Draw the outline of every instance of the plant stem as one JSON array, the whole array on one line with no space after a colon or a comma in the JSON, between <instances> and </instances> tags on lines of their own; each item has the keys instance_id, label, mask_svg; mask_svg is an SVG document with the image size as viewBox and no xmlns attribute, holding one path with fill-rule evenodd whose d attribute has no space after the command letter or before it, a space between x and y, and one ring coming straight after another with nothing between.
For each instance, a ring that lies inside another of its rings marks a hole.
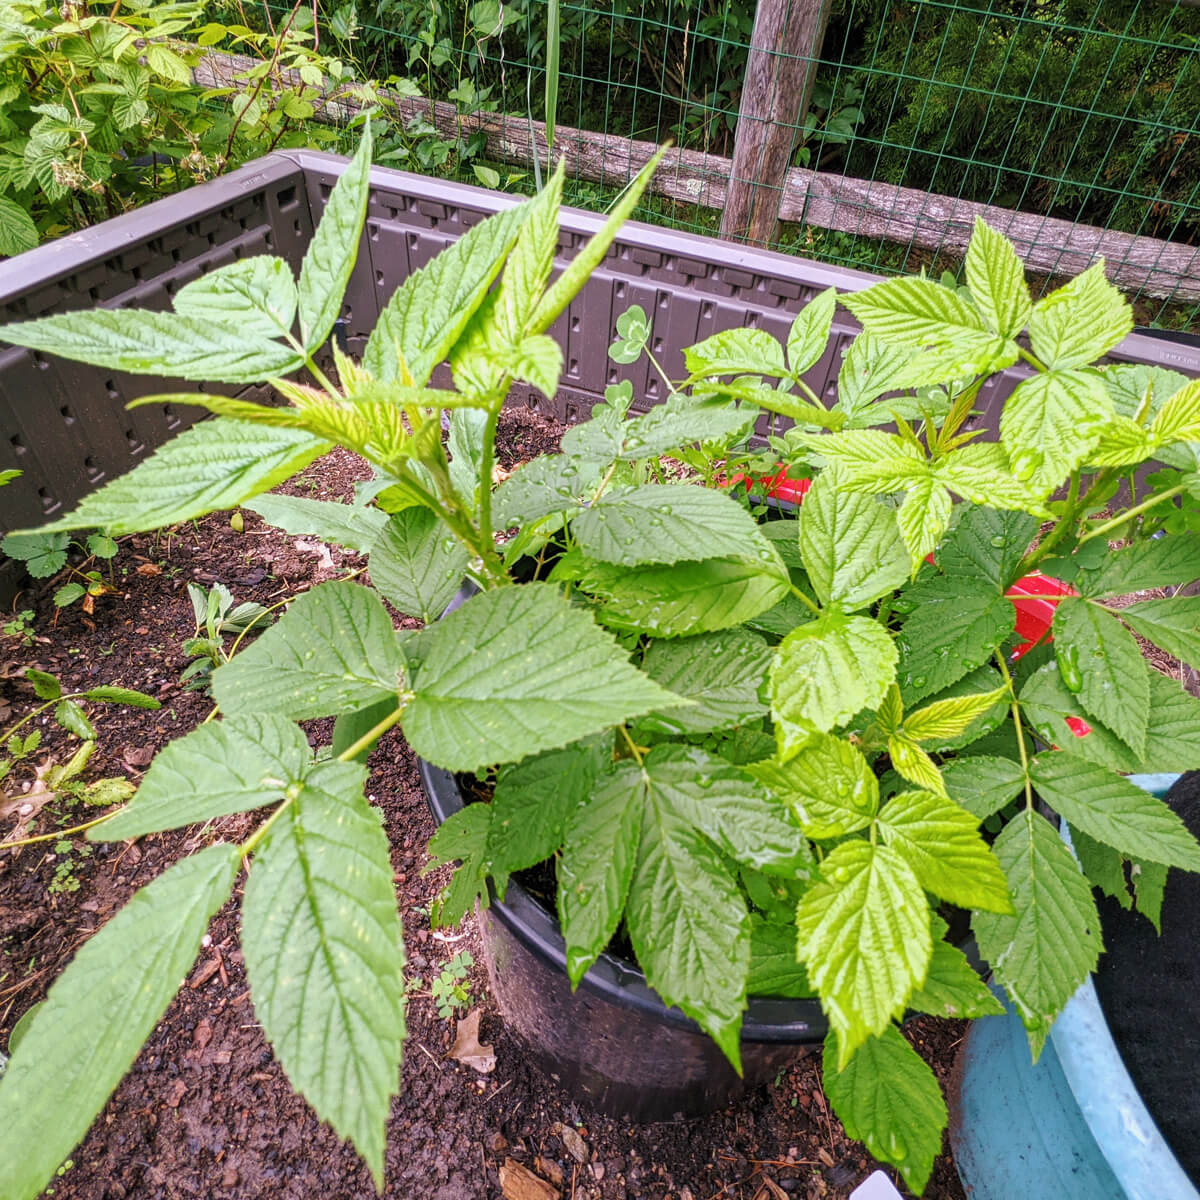
<instances>
[{"instance_id":1,"label":"plant stem","mask_svg":"<svg viewBox=\"0 0 1200 1200\"><path fill-rule=\"evenodd\" d=\"M802 601L815 615L820 616L822 609L816 604L801 590L793 584L790 584L790 589L793 595Z\"/></svg>"},{"instance_id":2,"label":"plant stem","mask_svg":"<svg viewBox=\"0 0 1200 1200\"><path fill-rule=\"evenodd\" d=\"M337 756L337 761L344 762L352 761L362 750L369 746L384 733L398 723L405 709L407 700L402 700L394 711L384 718Z\"/></svg>"},{"instance_id":3,"label":"plant stem","mask_svg":"<svg viewBox=\"0 0 1200 1200\"><path fill-rule=\"evenodd\" d=\"M1081 545L1122 525L1132 518L1137 516L1164 501L1172 498L1188 490L1186 485L1179 485L1167 491L1151 497L1140 504L1128 510L1119 516L1091 529L1080 538L1078 544Z\"/></svg>"},{"instance_id":4,"label":"plant stem","mask_svg":"<svg viewBox=\"0 0 1200 1200\"><path fill-rule=\"evenodd\" d=\"M643 758L640 747L635 743L624 724L622 724L618 727L633 757L640 767L643 765Z\"/></svg>"},{"instance_id":5,"label":"plant stem","mask_svg":"<svg viewBox=\"0 0 1200 1200\"><path fill-rule=\"evenodd\" d=\"M1049 370L1032 352L1018 345L1019 356L1040 372L1045 373Z\"/></svg>"},{"instance_id":6,"label":"plant stem","mask_svg":"<svg viewBox=\"0 0 1200 1200\"><path fill-rule=\"evenodd\" d=\"M82 698L87 694L84 692L75 692L65 694L45 702L20 719L2 735L5 740L13 735L24 725L48 709L65 701Z\"/></svg>"},{"instance_id":7,"label":"plant stem","mask_svg":"<svg viewBox=\"0 0 1200 1200\"><path fill-rule=\"evenodd\" d=\"M271 814L239 847L241 858L247 858L263 839L273 825L299 795L300 784L293 784L288 788L288 793Z\"/></svg>"},{"instance_id":8,"label":"plant stem","mask_svg":"<svg viewBox=\"0 0 1200 1200\"><path fill-rule=\"evenodd\" d=\"M19 840L0 842L0 849L5 849L24 846L66 837L86 830L106 822L123 810L122 807L93 820L77 826Z\"/></svg>"},{"instance_id":9,"label":"plant stem","mask_svg":"<svg viewBox=\"0 0 1200 1200\"><path fill-rule=\"evenodd\" d=\"M1004 682L1008 689L1011 701L1011 711L1014 724L1023 774L1027 811L1032 811L1033 807L1032 787L1029 772L1029 763L1022 726L1019 703L1016 697L1012 679L1002 653L996 651L995 658Z\"/></svg>"}]
</instances>

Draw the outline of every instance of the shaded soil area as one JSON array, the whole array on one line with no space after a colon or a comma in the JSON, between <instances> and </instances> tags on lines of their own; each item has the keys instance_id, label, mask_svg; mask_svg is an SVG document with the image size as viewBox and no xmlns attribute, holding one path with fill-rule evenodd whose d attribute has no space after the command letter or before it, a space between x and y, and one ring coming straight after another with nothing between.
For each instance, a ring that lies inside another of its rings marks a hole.
<instances>
[{"instance_id":1,"label":"shaded soil area","mask_svg":"<svg viewBox=\"0 0 1200 1200\"><path fill-rule=\"evenodd\" d=\"M846 1197L876 1166L831 1114L820 1085L818 1050L799 1051L794 1065L735 1105L701 1120L640 1126L601 1116L576 1102L532 1066L489 999L474 921L452 931L431 931L427 913L448 872L423 875L432 827L411 751L395 732L372 755L368 793L385 817L405 931L411 992L403 1077L388 1129L386 1196L440 1200L549 1200L777 1200L781 1197ZM256 1022L239 947L237 904L244 878L230 903L213 920L197 963L136 1061L53 1186L57 1200L239 1200L250 1197L347 1200L375 1195L370 1176L354 1154L292 1091ZM186 584L222 582L241 600L276 605L312 585L363 565L358 555L269 529L248 512L239 531L226 512L164 535L126 538L114 563L114 592L98 598L90 615L77 606L57 612L51 599L57 580L29 587L16 606L35 611L32 634L0 638L0 708L11 708L2 729L36 703L22 672L29 666L56 673L72 691L107 683L137 688L161 699L159 712L88 704L100 738L84 779L120 776L137 783L158 749L208 716L212 700L180 686L184 642L195 630ZM0 1049L23 1013L40 999L74 953L134 892L179 858L215 840L244 839L260 818L250 813L128 843L91 845L75 834L0 851ZM346 495L367 470L354 456L335 451L286 488L295 494L327 499ZM503 420L501 463L507 468L555 445L562 430L521 409ZM907 1032L945 1083L962 1034L962 1023L921 1018ZM67 829L99 815L71 797L54 796L18 817L25 838ZM11 795L32 779L32 767L66 761L79 745L46 715L31 723L44 734L41 746L4 784ZM484 1074L449 1058L458 1018L475 1009L497 1062ZM474 959L456 1017L439 1016L431 985L447 962L466 950ZM942 1155L925 1195L941 1200L959 1200L963 1194L949 1156ZM549 1186L544 1192L515 1190L522 1166ZM311 728L314 745L329 741L327 721ZM0 839L13 840L13 816L0 825Z\"/></svg>"}]
</instances>

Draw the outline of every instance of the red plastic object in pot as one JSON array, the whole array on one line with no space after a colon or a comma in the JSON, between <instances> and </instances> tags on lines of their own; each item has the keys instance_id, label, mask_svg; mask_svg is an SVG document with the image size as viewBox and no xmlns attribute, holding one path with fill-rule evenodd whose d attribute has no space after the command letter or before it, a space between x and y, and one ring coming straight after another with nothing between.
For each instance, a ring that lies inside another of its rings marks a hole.
<instances>
[{"instance_id":1,"label":"red plastic object in pot","mask_svg":"<svg viewBox=\"0 0 1200 1200\"><path fill-rule=\"evenodd\" d=\"M731 487L744 483L752 490L756 485L763 488L768 497L799 505L813 484L811 479L792 479L787 476L787 466L781 466L775 475L763 475L755 478L740 472L733 475L728 482Z\"/></svg>"},{"instance_id":2,"label":"red plastic object in pot","mask_svg":"<svg viewBox=\"0 0 1200 1200\"><path fill-rule=\"evenodd\" d=\"M1079 595L1070 585L1036 571L1016 581L1005 593L1016 609L1016 632L1024 641L1015 650L1013 658L1020 658L1040 642L1052 640L1051 628L1056 605L1062 598Z\"/></svg>"}]
</instances>

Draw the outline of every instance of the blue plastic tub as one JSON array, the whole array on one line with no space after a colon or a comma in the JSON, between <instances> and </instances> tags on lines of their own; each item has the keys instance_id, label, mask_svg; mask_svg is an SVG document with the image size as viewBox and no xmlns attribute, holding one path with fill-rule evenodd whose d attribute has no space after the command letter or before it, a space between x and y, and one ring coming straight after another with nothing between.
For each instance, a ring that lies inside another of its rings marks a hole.
<instances>
[{"instance_id":1,"label":"blue plastic tub","mask_svg":"<svg viewBox=\"0 0 1200 1200\"><path fill-rule=\"evenodd\" d=\"M1015 1012L973 1021L963 1052L950 1136L959 1174L970 1200L1200 1200L1200 1194L1181 1168L1141 1100L1111 1036L1090 978L1074 995L1054 1025L1038 1063L1033 1065L1025 1030ZM1132 776L1132 781L1161 796L1177 776Z\"/></svg>"}]
</instances>

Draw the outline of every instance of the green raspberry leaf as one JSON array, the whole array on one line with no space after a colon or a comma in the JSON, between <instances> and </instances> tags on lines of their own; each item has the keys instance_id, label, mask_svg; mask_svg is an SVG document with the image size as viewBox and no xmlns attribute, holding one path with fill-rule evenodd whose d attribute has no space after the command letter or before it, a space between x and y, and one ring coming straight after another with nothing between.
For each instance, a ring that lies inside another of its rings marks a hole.
<instances>
[{"instance_id":1,"label":"green raspberry leaf","mask_svg":"<svg viewBox=\"0 0 1200 1200\"><path fill-rule=\"evenodd\" d=\"M1034 353L1052 371L1087 366L1113 349L1133 328L1132 309L1119 290L1109 283L1104 274L1105 264L1102 260L1035 304L1029 322L1030 338Z\"/></svg>"},{"instance_id":2,"label":"green raspberry leaf","mask_svg":"<svg viewBox=\"0 0 1200 1200\"><path fill-rule=\"evenodd\" d=\"M991 227L980 217L976 217L973 234L968 247L965 263L966 282L975 304L991 328L1003 337L1013 338L1024 328L1032 313L1032 301L1024 276L1024 267L1011 242Z\"/></svg>"},{"instance_id":3,"label":"green raspberry leaf","mask_svg":"<svg viewBox=\"0 0 1200 1200\"><path fill-rule=\"evenodd\" d=\"M387 840L380 815L362 796L367 770L360 765L330 761L315 767L258 852L246 886L242 919L244 952L255 1012L292 1085L311 1103L318 1116L355 1145L382 1190L387 1119L392 1097L398 1092L401 1052L405 1032L404 949Z\"/></svg>"}]
</instances>

